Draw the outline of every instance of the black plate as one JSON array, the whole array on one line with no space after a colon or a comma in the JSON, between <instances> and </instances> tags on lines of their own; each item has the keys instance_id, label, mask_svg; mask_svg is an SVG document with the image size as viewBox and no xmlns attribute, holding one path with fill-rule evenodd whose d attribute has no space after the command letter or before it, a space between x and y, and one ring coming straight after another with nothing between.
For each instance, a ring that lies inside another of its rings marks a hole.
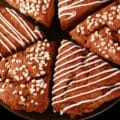
<instances>
[{"instance_id":1,"label":"black plate","mask_svg":"<svg viewBox=\"0 0 120 120\"><path fill-rule=\"evenodd\" d=\"M53 111L51 106L49 106L47 110L43 113L30 112L29 114L29 112L21 111L16 111L12 110L7 106L1 102L0 101L0 105L4 107L5 109L18 116L25 119L32 120L70 120L70 117L67 115L60 116L58 113L54 113L51 111ZM89 113L90 114L86 114L83 116L79 116L74 120L87 120L95 117L99 115L104 113L106 111L113 107L118 103L120 102L120 99L116 99L116 100L111 101L104 104L93 112Z\"/></svg>"}]
</instances>

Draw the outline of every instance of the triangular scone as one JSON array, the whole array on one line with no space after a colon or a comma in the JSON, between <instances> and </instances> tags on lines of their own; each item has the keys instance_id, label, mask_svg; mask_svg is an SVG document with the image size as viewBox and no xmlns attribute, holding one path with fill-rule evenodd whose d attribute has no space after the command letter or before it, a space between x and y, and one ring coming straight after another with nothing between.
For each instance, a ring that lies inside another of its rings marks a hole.
<instances>
[{"instance_id":1,"label":"triangular scone","mask_svg":"<svg viewBox=\"0 0 120 120\"><path fill-rule=\"evenodd\" d=\"M40 40L44 38L44 34L43 33L39 28L39 27L33 24L24 18L25 17L21 15L16 12L12 9L7 8L0 6L0 58L5 57L25 48L29 45L36 42L36 41Z\"/></svg>"},{"instance_id":2,"label":"triangular scone","mask_svg":"<svg viewBox=\"0 0 120 120\"><path fill-rule=\"evenodd\" d=\"M95 53L108 60L119 65L120 65L120 2L113 2L113 3L109 5L101 10L92 15L87 17L84 21L75 27L70 33L73 39L85 47L88 48Z\"/></svg>"},{"instance_id":3,"label":"triangular scone","mask_svg":"<svg viewBox=\"0 0 120 120\"><path fill-rule=\"evenodd\" d=\"M26 15L31 17L40 23L41 23L46 26L49 27L51 24L54 14L55 0L4 0L6 1L13 7L18 10L22 13Z\"/></svg>"},{"instance_id":4,"label":"triangular scone","mask_svg":"<svg viewBox=\"0 0 120 120\"><path fill-rule=\"evenodd\" d=\"M66 113L71 115L71 117L75 117L77 115L82 115L86 113L89 113L93 111L104 103L106 102L114 99L120 97L120 69L114 67L93 53L88 51L84 48L80 46L75 44L72 42L67 40L63 40L59 49L58 52L57 60L55 66L55 72L53 82L52 100L52 104L54 111L58 112L62 113L60 114Z\"/></svg>"},{"instance_id":5,"label":"triangular scone","mask_svg":"<svg viewBox=\"0 0 120 120\"><path fill-rule=\"evenodd\" d=\"M58 0L58 16L60 20L61 28L64 30L70 29L72 27L78 22L80 21L78 20L82 20L86 17L92 12L99 8L101 6L110 1L111 0Z\"/></svg>"},{"instance_id":6,"label":"triangular scone","mask_svg":"<svg viewBox=\"0 0 120 120\"><path fill-rule=\"evenodd\" d=\"M54 41L48 42L48 40L42 40L44 41L39 41L33 45L29 47L24 51L19 52L7 58L3 58L0 62L0 100L2 100L4 104L7 104L11 109L16 110L24 110L28 112L36 111L37 112L44 112L47 107L49 103L49 95L51 75L52 73L51 67L53 63L54 59L53 61L55 50L55 43Z\"/></svg>"}]
</instances>

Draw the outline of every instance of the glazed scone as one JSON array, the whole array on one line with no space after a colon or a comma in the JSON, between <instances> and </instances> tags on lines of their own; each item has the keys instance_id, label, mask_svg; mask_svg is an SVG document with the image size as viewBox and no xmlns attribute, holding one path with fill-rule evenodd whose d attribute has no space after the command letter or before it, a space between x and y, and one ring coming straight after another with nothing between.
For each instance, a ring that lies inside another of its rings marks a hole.
<instances>
[{"instance_id":1,"label":"glazed scone","mask_svg":"<svg viewBox=\"0 0 120 120\"><path fill-rule=\"evenodd\" d=\"M120 65L120 2L113 2L113 3L109 5L101 10L92 15L87 17L86 20L81 23L74 28L70 33L73 39L85 47L90 49L92 51L105 59L106 59L116 64Z\"/></svg>"},{"instance_id":2,"label":"glazed scone","mask_svg":"<svg viewBox=\"0 0 120 120\"><path fill-rule=\"evenodd\" d=\"M39 38L39 40L44 38L44 35L42 31L40 30L38 26L37 26L25 19L25 17L19 14L12 9L7 8L0 6L0 58L5 57L19 51L20 50L25 49L27 46L36 42L37 42Z\"/></svg>"},{"instance_id":3,"label":"glazed scone","mask_svg":"<svg viewBox=\"0 0 120 120\"><path fill-rule=\"evenodd\" d=\"M18 10L22 13L26 15L31 17L40 23L41 23L46 26L49 27L51 24L54 14L55 0L6 0L8 3L9 4L13 7Z\"/></svg>"},{"instance_id":4,"label":"glazed scone","mask_svg":"<svg viewBox=\"0 0 120 120\"><path fill-rule=\"evenodd\" d=\"M58 16L60 20L61 27L63 30L67 30L73 28L74 25L80 21L81 21L85 18L91 13L94 12L94 11L102 6L107 3L111 1L109 0L58 0Z\"/></svg>"},{"instance_id":5,"label":"glazed scone","mask_svg":"<svg viewBox=\"0 0 120 120\"><path fill-rule=\"evenodd\" d=\"M55 49L55 42L53 41L47 42L49 41L45 40L43 41L39 41L33 45L29 47L24 51L19 52L13 55L6 58L2 58L0 62L0 99L3 103L8 105L11 109L16 110L24 110L28 112L33 112L31 111L40 112L44 112L49 104L49 95L51 76L52 72L51 67L52 67Z\"/></svg>"},{"instance_id":6,"label":"glazed scone","mask_svg":"<svg viewBox=\"0 0 120 120\"><path fill-rule=\"evenodd\" d=\"M81 46L76 44L69 40L63 40L59 49L58 52L57 60L55 64L55 68L54 73L55 71L53 82L52 98L52 102L53 110L57 112L60 112L60 114L64 114L64 113L68 114L72 117L74 117L78 115L85 115L85 113L89 113L95 110L106 102L114 99L120 97L120 69L114 67L110 65L110 64L99 57L92 52L87 51L86 49Z\"/></svg>"}]
</instances>

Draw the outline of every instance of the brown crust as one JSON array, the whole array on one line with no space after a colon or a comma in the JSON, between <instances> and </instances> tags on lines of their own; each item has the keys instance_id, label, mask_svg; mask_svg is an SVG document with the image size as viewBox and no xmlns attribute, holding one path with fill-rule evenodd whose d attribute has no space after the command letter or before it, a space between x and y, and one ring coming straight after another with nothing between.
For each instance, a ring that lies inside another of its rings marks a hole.
<instances>
[{"instance_id":1,"label":"brown crust","mask_svg":"<svg viewBox=\"0 0 120 120\"><path fill-rule=\"evenodd\" d=\"M36 111L37 112L43 112L47 109L49 102L49 94L51 75L52 73L51 68L53 63L55 48L55 42L53 41L49 42L45 40L41 42L41 41L38 42L32 46L28 47L25 51L19 52L5 59L2 59L0 62L0 81L1 79L0 86L0 98L3 102L3 103L8 105L11 109L16 110L24 110L28 112Z\"/></svg>"},{"instance_id":2,"label":"brown crust","mask_svg":"<svg viewBox=\"0 0 120 120\"><path fill-rule=\"evenodd\" d=\"M85 7L83 6L84 7L79 7L71 9L65 10L62 12L61 11L61 15L63 13L72 13L74 10L76 13L76 15L70 19L66 20L68 17L69 16L64 16L60 18L60 21L62 30L68 30L72 28L76 25L79 24L77 23L83 20L89 15L97 10L98 10L107 3L110 1L107 1L103 3L98 3L87 6L87 4ZM70 1L69 1L59 6L58 9L62 8L63 7L72 5L73 3L77 1L78 3L78 0L72 0ZM96 0L84 0L86 1L81 1L83 2L79 3L79 5L91 3L89 2L96 2ZM62 1L64 0L58 0L58 3ZM78 5L77 3L76 5Z\"/></svg>"},{"instance_id":3,"label":"brown crust","mask_svg":"<svg viewBox=\"0 0 120 120\"><path fill-rule=\"evenodd\" d=\"M101 10L86 18L85 21L84 21L75 27L70 33L70 34L74 40L78 42L80 44L87 48L88 48L95 53L108 60L116 64L120 65L120 30L119 31L120 27L119 21L120 22L119 18L120 8L119 9L120 3L118 2L113 2L113 3L107 6ZM101 50L102 48L102 52Z\"/></svg>"},{"instance_id":4,"label":"brown crust","mask_svg":"<svg viewBox=\"0 0 120 120\"><path fill-rule=\"evenodd\" d=\"M120 81L119 76L120 78L120 70L115 68L114 67L115 71L108 71L113 69L113 66L106 62L96 55L73 43L67 40L63 40L61 46L60 46L58 55L56 63L54 79L53 82L54 82L53 89L53 96L52 103L53 107L56 112L61 112L65 113L70 114L71 117L78 115L84 115L85 113L89 113L93 111L104 103L112 100L116 98L120 97L120 87L119 85ZM79 103L81 102L81 104L70 108L70 109L65 110L64 108L73 104L77 104ZM116 89L117 87L118 89L108 94L111 90ZM92 99L96 99L97 100L91 102ZM102 96L102 98L98 99L98 98ZM80 51L76 53L75 54L76 51ZM61 58L63 60L60 62ZM65 51L69 50L69 52ZM87 100L89 102L85 102ZM71 62L69 61L74 60ZM115 74L112 76L110 75ZM81 58L78 57L81 56ZM114 73L117 72L117 74ZM84 101L85 103L82 103ZM72 48L74 49L69 49ZM75 59L78 58L80 59Z\"/></svg>"},{"instance_id":5,"label":"brown crust","mask_svg":"<svg viewBox=\"0 0 120 120\"><path fill-rule=\"evenodd\" d=\"M20 4L25 3L26 5L25 1L27 0L22 1L22 3L17 3L16 0L11 0L13 1L9 0L7 0L5 1L9 3L7 4L9 4L13 7L18 10L22 13L26 15L31 17L40 23L46 26L46 27L50 27L50 25L51 25L54 14L55 0L51 0L50 2L46 1L45 3L43 0L40 0L41 3L40 4L38 3L39 4L35 3L35 4L39 6L40 10L38 11L37 15L34 15L34 11L33 13L23 12L24 11L20 9ZM35 2L33 1L32 1L28 3L30 3L30 5ZM24 7L21 8L26 9ZM49 4L49 6L47 5ZM47 7L48 6L48 9Z\"/></svg>"},{"instance_id":6,"label":"brown crust","mask_svg":"<svg viewBox=\"0 0 120 120\"><path fill-rule=\"evenodd\" d=\"M39 40L43 39L44 38L44 34L42 30L40 30L40 28L27 20L24 16L16 12L12 9L7 8L0 6L1 15L0 18L0 37L1 41L0 42L0 47L3 49L0 49L0 53L3 55L1 57L7 57L7 56L17 52L26 48L27 46L32 44ZM5 45L10 49L11 50L6 49Z\"/></svg>"}]
</instances>

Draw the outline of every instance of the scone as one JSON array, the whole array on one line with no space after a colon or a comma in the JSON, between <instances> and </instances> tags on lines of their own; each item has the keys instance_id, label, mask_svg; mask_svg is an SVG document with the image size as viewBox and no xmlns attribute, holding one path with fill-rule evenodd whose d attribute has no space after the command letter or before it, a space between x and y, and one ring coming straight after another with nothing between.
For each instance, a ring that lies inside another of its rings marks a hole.
<instances>
[{"instance_id":1,"label":"scone","mask_svg":"<svg viewBox=\"0 0 120 120\"><path fill-rule=\"evenodd\" d=\"M46 40L42 41L39 41L33 45L29 47L24 51L19 52L13 55L6 58L2 58L2 60L0 62L0 100L2 100L4 104L7 104L11 109L16 110L24 110L28 112L33 112L31 111L40 112L44 112L47 107L49 103L49 98L51 74L52 73L51 68L52 67L55 49L55 42L53 41L49 42Z\"/></svg>"},{"instance_id":2,"label":"scone","mask_svg":"<svg viewBox=\"0 0 120 120\"><path fill-rule=\"evenodd\" d=\"M53 82L53 87L52 96L53 94L52 100L52 104L54 111L59 112L61 113L59 114L64 114L64 113L68 114L72 117L74 117L78 115L85 115L85 113L89 113L93 111L102 105L106 102L114 99L120 97L120 69L114 67L93 53L88 51L84 48L68 40L63 40L59 49L58 52L57 60L55 66L55 72Z\"/></svg>"},{"instance_id":3,"label":"scone","mask_svg":"<svg viewBox=\"0 0 120 120\"><path fill-rule=\"evenodd\" d=\"M36 42L37 41L44 38L44 34L43 33L39 28L39 27L33 24L24 18L25 17L21 15L16 12L12 9L7 8L0 6L0 58L5 57L25 48L29 45Z\"/></svg>"},{"instance_id":4,"label":"scone","mask_svg":"<svg viewBox=\"0 0 120 120\"><path fill-rule=\"evenodd\" d=\"M92 15L87 17L86 20L81 23L74 28L70 33L73 39L85 47L90 49L92 51L105 59L106 59L116 64L120 65L120 2L113 2L113 3L109 5L101 10Z\"/></svg>"},{"instance_id":5,"label":"scone","mask_svg":"<svg viewBox=\"0 0 120 120\"><path fill-rule=\"evenodd\" d=\"M22 13L26 15L31 17L40 23L41 23L46 26L49 27L51 24L54 14L54 12L55 0L4 0L6 1L13 7L20 11Z\"/></svg>"},{"instance_id":6,"label":"scone","mask_svg":"<svg viewBox=\"0 0 120 120\"><path fill-rule=\"evenodd\" d=\"M58 0L58 16L60 20L61 27L63 30L67 30L71 28L73 28L74 24L75 26L77 22L81 21L91 13L95 11L96 9L100 9L100 7L109 2L111 1L109 0Z\"/></svg>"}]
</instances>

